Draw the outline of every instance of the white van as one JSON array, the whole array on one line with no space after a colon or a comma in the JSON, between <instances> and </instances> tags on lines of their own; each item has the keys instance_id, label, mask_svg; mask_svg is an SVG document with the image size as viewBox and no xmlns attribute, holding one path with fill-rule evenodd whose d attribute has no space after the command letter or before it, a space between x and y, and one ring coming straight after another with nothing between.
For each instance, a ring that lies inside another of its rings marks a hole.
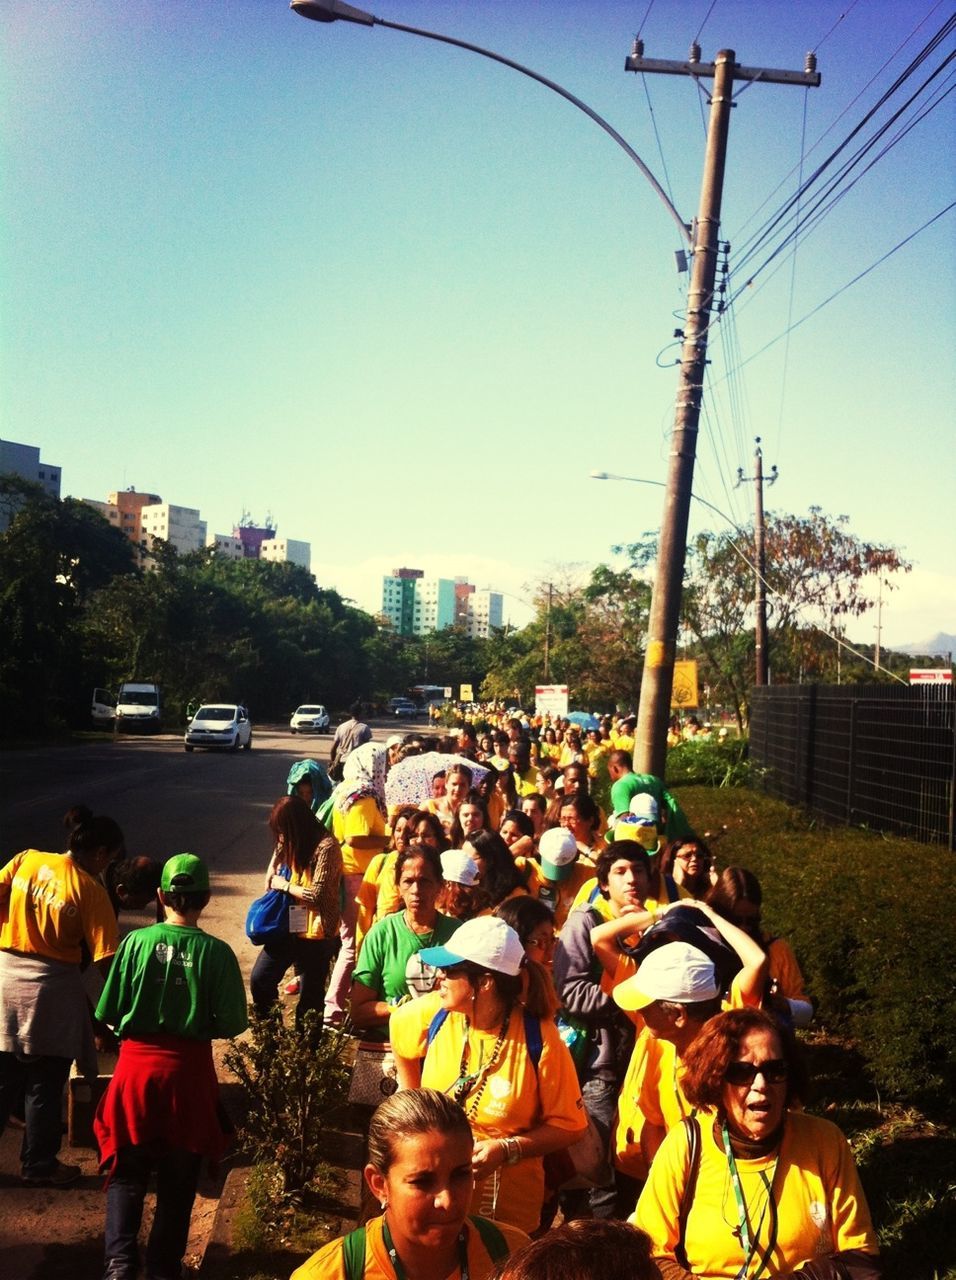
<instances>
[{"instance_id":1,"label":"white van","mask_svg":"<svg viewBox=\"0 0 956 1280\"><path fill-rule=\"evenodd\" d=\"M154 683L127 682L120 685L116 701L116 727L119 732L141 730L155 732L159 731L162 704L160 686Z\"/></svg>"}]
</instances>

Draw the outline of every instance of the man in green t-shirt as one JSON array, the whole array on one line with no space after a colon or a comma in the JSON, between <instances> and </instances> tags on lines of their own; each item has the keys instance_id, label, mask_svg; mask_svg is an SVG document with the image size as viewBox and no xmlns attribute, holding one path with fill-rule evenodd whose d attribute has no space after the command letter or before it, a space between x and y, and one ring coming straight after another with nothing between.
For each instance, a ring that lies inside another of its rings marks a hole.
<instances>
[{"instance_id":1,"label":"man in green t-shirt","mask_svg":"<svg viewBox=\"0 0 956 1280\"><path fill-rule=\"evenodd\" d=\"M139 1274L138 1234L149 1175L156 1173L156 1210L146 1250L146 1275L153 1280L167 1280L180 1275L202 1156L218 1160L227 1146L218 1111L218 1084L212 1059L211 1040L238 1036L247 1026L246 994L238 963L228 944L201 931L197 920L210 899L208 871L200 858L184 852L166 861L158 895L164 910L165 922L129 933L119 947L95 1014L120 1037L120 1054L114 1077L98 1108L94 1124L102 1168L110 1171L107 1196L104 1280L134 1280Z\"/></svg>"}]
</instances>

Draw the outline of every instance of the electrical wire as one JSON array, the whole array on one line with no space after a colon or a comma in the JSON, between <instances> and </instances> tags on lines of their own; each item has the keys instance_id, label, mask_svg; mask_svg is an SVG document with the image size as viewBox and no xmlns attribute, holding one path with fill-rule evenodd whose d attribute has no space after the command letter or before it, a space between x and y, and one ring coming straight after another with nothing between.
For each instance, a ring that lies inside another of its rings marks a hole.
<instances>
[{"instance_id":1,"label":"electrical wire","mask_svg":"<svg viewBox=\"0 0 956 1280\"><path fill-rule=\"evenodd\" d=\"M717 4L717 0L711 0L711 3L706 13L694 38L693 44L697 44L699 41L703 30L713 11Z\"/></svg>"},{"instance_id":2,"label":"electrical wire","mask_svg":"<svg viewBox=\"0 0 956 1280\"><path fill-rule=\"evenodd\" d=\"M787 221L793 208L822 177L840 155L889 100L916 71L956 26L956 16L952 16L931 39L893 84L864 115L847 136L815 170L794 195L751 236L739 249L741 256L737 264L738 269L755 255L761 246L766 243L780 225ZM888 130L900 115L949 63L954 55L950 54L907 101L876 133L829 182L831 192L835 183L845 176L882 134Z\"/></svg>"},{"instance_id":3,"label":"electrical wire","mask_svg":"<svg viewBox=\"0 0 956 1280\"><path fill-rule=\"evenodd\" d=\"M885 262L911 241L956 207L956 200L954 200L886 252L807 313L787 329L744 360L740 367L744 367L781 341L790 332L798 328L813 316Z\"/></svg>"},{"instance_id":4,"label":"electrical wire","mask_svg":"<svg viewBox=\"0 0 956 1280\"><path fill-rule=\"evenodd\" d=\"M640 78L642 82L656 142L663 172L665 189L673 205L675 202L671 185L666 160L649 91L647 76L643 75Z\"/></svg>"},{"instance_id":5,"label":"electrical wire","mask_svg":"<svg viewBox=\"0 0 956 1280\"><path fill-rule=\"evenodd\" d=\"M784 349L783 366L781 373L780 398L776 434L776 444L778 455L781 451L789 359L790 345L789 335ZM793 251L791 259L791 269L787 315L788 329L793 320L795 297L798 240L796 235L793 240ZM802 184L802 171L805 155L806 133L809 93L808 87L804 94L801 136L801 156L798 189ZM797 208L798 223L800 218L800 204Z\"/></svg>"},{"instance_id":6,"label":"electrical wire","mask_svg":"<svg viewBox=\"0 0 956 1280\"><path fill-rule=\"evenodd\" d=\"M813 52L817 53L822 45L853 10L859 2L859 0L852 0L850 6L841 14L822 38L813 48Z\"/></svg>"},{"instance_id":7,"label":"electrical wire","mask_svg":"<svg viewBox=\"0 0 956 1280\"><path fill-rule=\"evenodd\" d=\"M936 0L927 13L898 45L877 70L809 148L805 155L811 155L844 117L862 97L917 33L928 21L945 0ZM737 229L732 239L738 240L746 228L797 171L798 167L802 169L802 165L793 167Z\"/></svg>"},{"instance_id":8,"label":"electrical wire","mask_svg":"<svg viewBox=\"0 0 956 1280\"><path fill-rule=\"evenodd\" d=\"M654 6L655 0L649 0L649 2L643 18L639 26L636 34L636 38L639 38Z\"/></svg>"}]
</instances>

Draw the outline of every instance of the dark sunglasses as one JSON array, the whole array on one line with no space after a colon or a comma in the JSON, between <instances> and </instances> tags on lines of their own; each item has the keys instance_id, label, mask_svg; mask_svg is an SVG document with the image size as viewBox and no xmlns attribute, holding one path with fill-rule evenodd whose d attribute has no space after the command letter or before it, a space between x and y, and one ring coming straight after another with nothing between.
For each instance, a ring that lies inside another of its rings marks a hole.
<instances>
[{"instance_id":1,"label":"dark sunglasses","mask_svg":"<svg viewBox=\"0 0 956 1280\"><path fill-rule=\"evenodd\" d=\"M751 1086L757 1075L762 1074L766 1082L772 1084L781 1083L787 1079L789 1072L789 1065L785 1059L771 1059L756 1064L742 1061L732 1062L727 1067L724 1077L725 1081L734 1086Z\"/></svg>"}]
</instances>

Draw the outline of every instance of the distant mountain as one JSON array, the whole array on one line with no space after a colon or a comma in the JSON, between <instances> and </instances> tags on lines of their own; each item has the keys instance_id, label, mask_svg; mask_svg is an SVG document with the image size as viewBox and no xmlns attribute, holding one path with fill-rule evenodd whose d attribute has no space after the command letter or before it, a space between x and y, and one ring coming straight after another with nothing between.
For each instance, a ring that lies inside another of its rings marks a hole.
<instances>
[{"instance_id":1,"label":"distant mountain","mask_svg":"<svg viewBox=\"0 0 956 1280\"><path fill-rule=\"evenodd\" d=\"M956 635L940 632L934 637L924 642L889 646L894 652L908 654L912 656L945 655L949 653L956 653Z\"/></svg>"}]
</instances>

